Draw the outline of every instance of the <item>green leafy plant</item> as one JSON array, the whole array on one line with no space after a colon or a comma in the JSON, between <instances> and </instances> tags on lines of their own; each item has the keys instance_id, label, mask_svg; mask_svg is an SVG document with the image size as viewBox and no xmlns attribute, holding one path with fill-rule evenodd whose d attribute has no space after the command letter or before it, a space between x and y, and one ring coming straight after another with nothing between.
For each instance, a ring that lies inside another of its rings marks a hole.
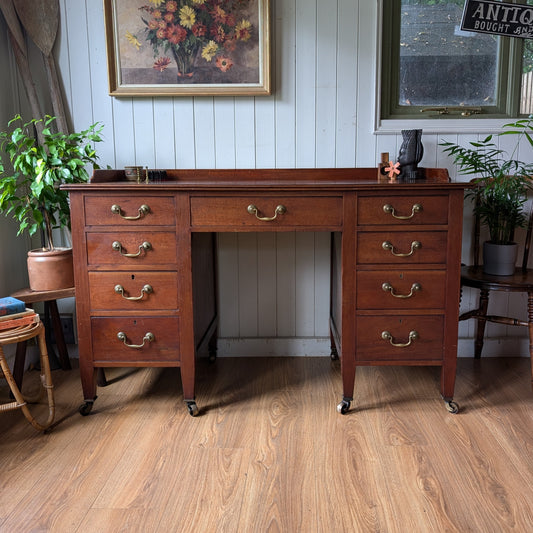
<instances>
[{"instance_id":1,"label":"green leafy plant","mask_svg":"<svg viewBox=\"0 0 533 533\"><path fill-rule=\"evenodd\" d=\"M97 123L78 133L54 133L51 129L56 118L47 115L44 119L34 119L25 123L19 114L9 122L10 131L0 132L0 156L6 155L13 170L10 175L3 175L8 164L0 160L0 210L18 221L19 225L18 236L26 231L32 236L40 229L44 230L46 249L54 249L52 229L62 227L70 227L70 209L67 192L60 189L61 185L69 183L79 183L88 181L89 175L86 166L92 164L94 168L99 168L94 143L102 141L100 136L103 126ZM39 145L34 134L35 126L39 122L43 127L43 143Z\"/></svg>"},{"instance_id":2,"label":"green leafy plant","mask_svg":"<svg viewBox=\"0 0 533 533\"><path fill-rule=\"evenodd\" d=\"M481 223L488 227L491 242L495 244L508 244L513 242L515 228L522 227L526 224L527 220L524 210L528 192L532 188L533 163L527 163L514 159L521 141L526 140L533 148L533 116L529 117L503 126L506 130L500 132L495 136L517 135L518 139L511 155L499 148L493 140L493 135L489 135L483 141L469 143L470 147L463 147L457 144L445 141L439 144L445 147L444 152L451 156L463 175L479 176L472 180L474 187L466 193L475 202L474 211L480 218Z\"/></svg>"}]
</instances>

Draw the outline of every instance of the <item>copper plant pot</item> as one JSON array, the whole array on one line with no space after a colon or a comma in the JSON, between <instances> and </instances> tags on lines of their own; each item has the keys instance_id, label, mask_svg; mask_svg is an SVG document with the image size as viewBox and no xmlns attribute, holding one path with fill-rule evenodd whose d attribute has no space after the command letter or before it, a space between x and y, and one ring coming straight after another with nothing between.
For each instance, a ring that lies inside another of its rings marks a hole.
<instances>
[{"instance_id":1,"label":"copper plant pot","mask_svg":"<svg viewBox=\"0 0 533 533\"><path fill-rule=\"evenodd\" d=\"M56 248L52 250L38 249L29 251L27 262L30 288L35 291L54 290L74 287L73 263L72 252L72 248Z\"/></svg>"}]
</instances>

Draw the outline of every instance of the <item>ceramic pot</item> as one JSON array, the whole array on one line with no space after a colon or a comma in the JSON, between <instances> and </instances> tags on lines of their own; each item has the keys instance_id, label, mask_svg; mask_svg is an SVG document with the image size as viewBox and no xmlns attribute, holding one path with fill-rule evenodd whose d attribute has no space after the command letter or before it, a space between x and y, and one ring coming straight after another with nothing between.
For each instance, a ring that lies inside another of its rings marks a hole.
<instances>
[{"instance_id":1,"label":"ceramic pot","mask_svg":"<svg viewBox=\"0 0 533 533\"><path fill-rule=\"evenodd\" d=\"M483 242L483 269L484 273L492 275L503 276L513 275L515 271L516 259L517 259L518 245L514 243L502 245L503 244L494 244L490 242Z\"/></svg>"},{"instance_id":2,"label":"ceramic pot","mask_svg":"<svg viewBox=\"0 0 533 533\"><path fill-rule=\"evenodd\" d=\"M36 291L64 289L69 288L74 286L73 264L72 252L72 248L56 248L53 250L38 249L29 251L27 260L29 281L30 289Z\"/></svg>"}]
</instances>

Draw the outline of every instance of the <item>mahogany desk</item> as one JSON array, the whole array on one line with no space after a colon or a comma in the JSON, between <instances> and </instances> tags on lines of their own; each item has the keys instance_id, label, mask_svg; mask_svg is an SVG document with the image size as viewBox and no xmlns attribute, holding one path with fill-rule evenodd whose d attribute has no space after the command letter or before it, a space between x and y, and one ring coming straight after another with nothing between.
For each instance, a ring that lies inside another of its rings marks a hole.
<instances>
[{"instance_id":1,"label":"mahogany desk","mask_svg":"<svg viewBox=\"0 0 533 533\"><path fill-rule=\"evenodd\" d=\"M71 202L81 380L85 402L80 408L81 414L88 414L96 397L97 368L136 366L180 366L184 398L191 416L199 413L195 398L195 354L216 347L217 316L214 232L323 231L332 232L330 326L333 353L340 357L343 393L337 411L346 413L353 398L356 366L361 365L432 365L441 366L441 394L452 413L458 408L453 400L457 350L463 195L464 183L450 183L445 169L426 169L426 179L415 183L389 183L378 180L376 168L344 169L196 170L166 170L166 182L141 184L126 181L123 170L96 170L89 184L67 185Z\"/></svg>"}]
</instances>

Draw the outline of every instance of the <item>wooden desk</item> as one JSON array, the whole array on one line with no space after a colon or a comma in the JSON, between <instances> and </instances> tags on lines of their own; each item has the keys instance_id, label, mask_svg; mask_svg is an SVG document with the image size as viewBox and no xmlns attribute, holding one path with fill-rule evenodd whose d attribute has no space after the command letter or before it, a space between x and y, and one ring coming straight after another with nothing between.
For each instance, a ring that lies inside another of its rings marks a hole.
<instances>
[{"instance_id":1,"label":"wooden desk","mask_svg":"<svg viewBox=\"0 0 533 533\"><path fill-rule=\"evenodd\" d=\"M426 169L426 180L415 183L389 183L378 181L376 169L223 170L167 170L168 182L144 184L126 182L123 170L97 170L89 184L68 185L71 201L81 379L85 401L79 412L88 414L96 397L96 369L115 366L180 366L184 399L192 416L199 412L195 400L195 355L216 346L217 317L214 232L323 231L332 232L330 327L333 351L340 356L343 396L336 409L345 414L353 398L356 365L441 365L441 393L449 410L455 412L454 393L459 301L463 195L464 183L449 183L446 170Z\"/></svg>"}]
</instances>

